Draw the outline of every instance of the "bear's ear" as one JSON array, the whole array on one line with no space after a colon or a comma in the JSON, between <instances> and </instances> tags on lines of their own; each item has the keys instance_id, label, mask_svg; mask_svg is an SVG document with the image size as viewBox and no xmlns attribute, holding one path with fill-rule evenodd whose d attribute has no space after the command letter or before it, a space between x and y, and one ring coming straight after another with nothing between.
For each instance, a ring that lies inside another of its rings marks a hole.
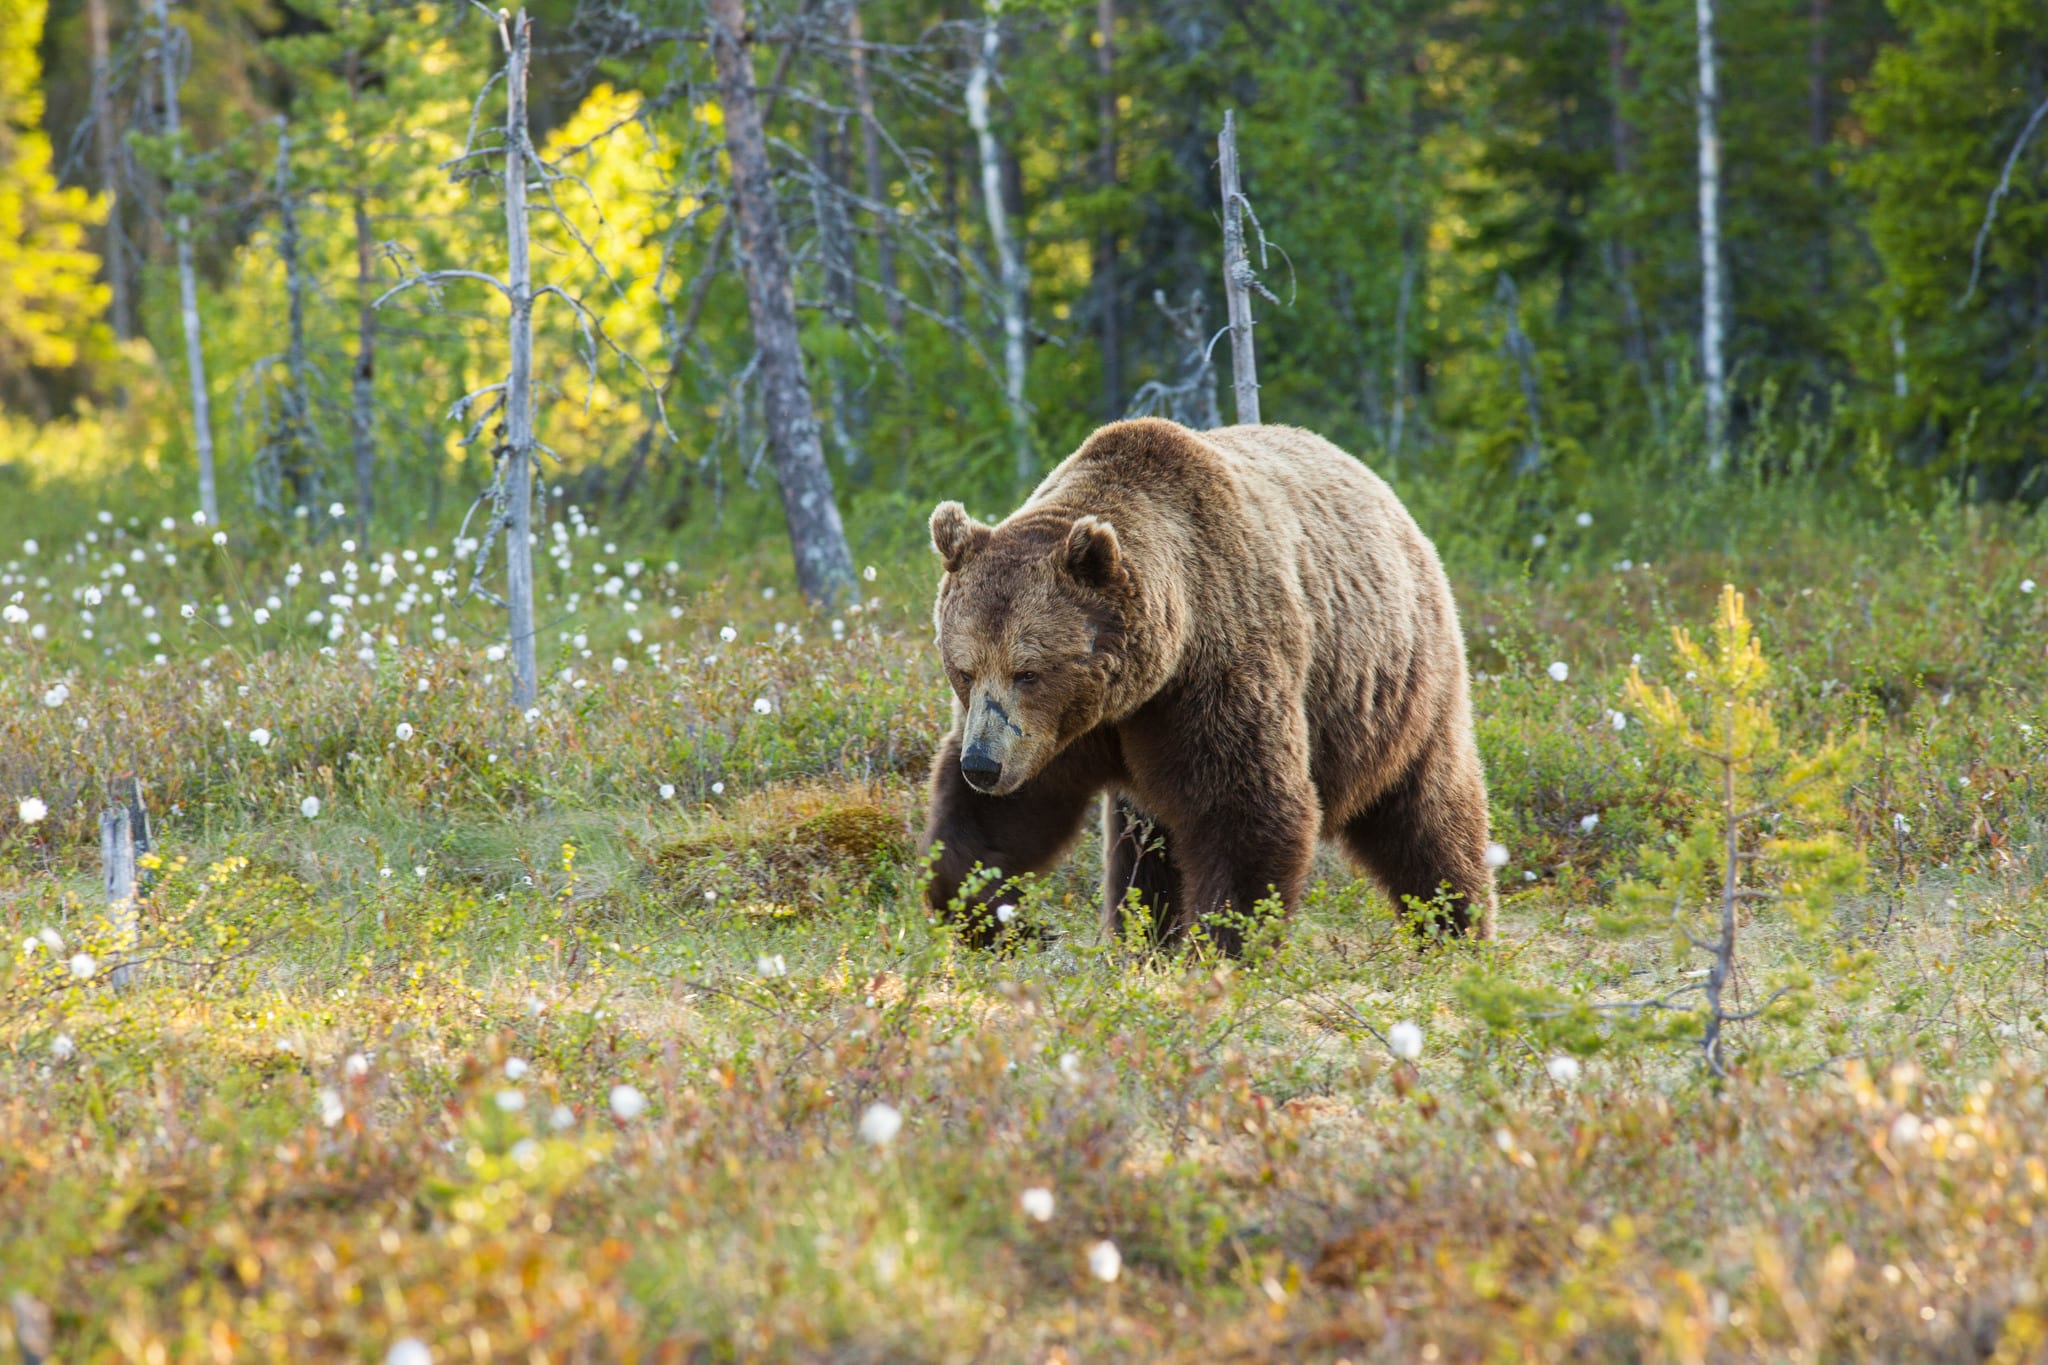
<instances>
[{"instance_id":1,"label":"bear's ear","mask_svg":"<svg viewBox=\"0 0 2048 1365\"><path fill-rule=\"evenodd\" d=\"M992 533L989 527L974 520L958 501L947 501L938 505L930 519L930 530L933 546L942 559L946 573L956 573L986 546Z\"/></svg>"},{"instance_id":2,"label":"bear's ear","mask_svg":"<svg viewBox=\"0 0 2048 1365\"><path fill-rule=\"evenodd\" d=\"M1084 515L1074 522L1064 544L1061 562L1066 572L1077 581L1096 588L1108 587L1123 575L1123 557L1118 536L1111 522L1092 515Z\"/></svg>"}]
</instances>

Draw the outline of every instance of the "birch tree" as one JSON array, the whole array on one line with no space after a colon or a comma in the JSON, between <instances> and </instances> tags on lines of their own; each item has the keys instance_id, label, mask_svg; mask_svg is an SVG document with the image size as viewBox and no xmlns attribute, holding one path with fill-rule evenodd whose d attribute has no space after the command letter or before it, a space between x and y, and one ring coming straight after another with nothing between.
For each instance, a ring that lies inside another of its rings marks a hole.
<instances>
[{"instance_id":1,"label":"birch tree","mask_svg":"<svg viewBox=\"0 0 2048 1365\"><path fill-rule=\"evenodd\" d=\"M1721 473L1727 462L1727 410L1723 268L1720 213L1721 185L1721 143L1718 128L1718 82L1715 32L1716 0L1696 0L1698 57L1697 117L1698 121L1698 177L1701 271L1701 360L1704 388L1707 459L1709 472Z\"/></svg>"},{"instance_id":2,"label":"birch tree","mask_svg":"<svg viewBox=\"0 0 2048 1365\"><path fill-rule=\"evenodd\" d=\"M191 51L184 33L170 24L167 0L150 0L156 32L156 54L161 85L163 130L169 146L173 237L175 242L181 321L184 341L198 471L200 511L208 525L217 526L220 520L216 484L214 443L197 292L190 205L194 190L187 171L189 160L181 139L180 89Z\"/></svg>"},{"instance_id":3,"label":"birch tree","mask_svg":"<svg viewBox=\"0 0 2048 1365\"><path fill-rule=\"evenodd\" d=\"M990 88L996 79L996 64L1000 46L999 6L992 3L983 19L964 96L970 124L976 136L983 196L991 244L999 277L998 294L1004 343L1004 377L1006 401L1011 420L1016 479L1021 488L1030 486L1035 472L1026 389L1028 363L1026 321L1029 280L1011 230L1004 198L1001 150L993 130L990 111Z\"/></svg>"},{"instance_id":4,"label":"birch tree","mask_svg":"<svg viewBox=\"0 0 2048 1365\"><path fill-rule=\"evenodd\" d=\"M767 435L793 549L800 589L813 604L830 605L844 597L854 582L851 556L826 464L797 325L794 289L752 65L751 46L743 0L709 0L710 46L721 89L726 147L730 164L731 211L736 221L757 356Z\"/></svg>"}]
</instances>

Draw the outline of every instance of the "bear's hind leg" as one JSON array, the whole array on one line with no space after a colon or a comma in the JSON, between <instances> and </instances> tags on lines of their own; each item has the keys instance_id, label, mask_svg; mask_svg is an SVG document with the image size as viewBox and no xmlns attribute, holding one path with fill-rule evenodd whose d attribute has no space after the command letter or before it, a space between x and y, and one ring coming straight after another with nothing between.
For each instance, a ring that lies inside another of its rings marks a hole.
<instances>
[{"instance_id":1,"label":"bear's hind leg","mask_svg":"<svg viewBox=\"0 0 2048 1365\"><path fill-rule=\"evenodd\" d=\"M1137 907L1146 917L1146 942L1157 948L1164 940L1171 915L1183 896L1179 873L1173 861L1169 836L1164 827L1112 792L1103 797L1103 933L1111 943L1122 941L1129 892L1137 891Z\"/></svg>"},{"instance_id":2,"label":"bear's hind leg","mask_svg":"<svg viewBox=\"0 0 2048 1365\"><path fill-rule=\"evenodd\" d=\"M1444 911L1431 919L1419 919L1415 927L1425 932L1435 927L1459 936L1492 937L1495 900L1494 877L1485 860L1488 837L1487 797L1477 754L1467 745L1438 745L1418 762L1409 776L1367 810L1344 823L1339 838L1406 915L1409 898L1428 905L1443 896Z\"/></svg>"}]
</instances>

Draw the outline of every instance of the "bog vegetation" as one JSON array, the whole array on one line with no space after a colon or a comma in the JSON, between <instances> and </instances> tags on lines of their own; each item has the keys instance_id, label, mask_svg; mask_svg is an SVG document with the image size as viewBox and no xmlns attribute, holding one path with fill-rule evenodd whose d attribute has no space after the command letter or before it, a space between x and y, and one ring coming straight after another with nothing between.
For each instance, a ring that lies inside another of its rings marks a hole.
<instances>
[{"instance_id":1,"label":"bog vegetation","mask_svg":"<svg viewBox=\"0 0 2048 1365\"><path fill-rule=\"evenodd\" d=\"M418 4L30 1L0 11L0 853L0 1338L25 1359L1467 1360L1505 1358L2036 1360L2048 1349L2048 790L2048 527L2040 518L2038 3L1716 2L1724 393L1713 395L1700 275L1696 5L1254 5L539 5L524 17ZM978 954L925 914L915 833L948 695L930 646L927 510L941 496L996 515L1098 419L1140 409L1211 424L1230 406L1211 160L1224 106L1239 119L1264 417L1323 430L1387 473L1446 556L1463 610L1503 897L1496 941L1431 945L1333 855L1297 916L1235 963L1102 939L1091 840L1027 894L1049 941ZM150 821L132 919L108 907L101 816L139 787ZM520 510L532 524L533 695L523 697L505 573ZM505 404L524 304L534 304L532 445ZM531 258L522 284L504 185L508 150L523 159ZM530 32L528 139L506 94Z\"/></svg>"}]
</instances>

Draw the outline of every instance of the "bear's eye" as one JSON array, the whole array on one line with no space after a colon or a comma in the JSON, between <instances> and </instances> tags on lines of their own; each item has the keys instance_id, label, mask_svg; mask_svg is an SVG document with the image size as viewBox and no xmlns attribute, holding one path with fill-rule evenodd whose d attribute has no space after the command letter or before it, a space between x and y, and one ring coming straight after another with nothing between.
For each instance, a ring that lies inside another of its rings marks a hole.
<instances>
[{"instance_id":1,"label":"bear's eye","mask_svg":"<svg viewBox=\"0 0 2048 1365\"><path fill-rule=\"evenodd\" d=\"M1032 671L1021 671L1014 675L1014 682L1021 686L1038 682L1039 675Z\"/></svg>"}]
</instances>

